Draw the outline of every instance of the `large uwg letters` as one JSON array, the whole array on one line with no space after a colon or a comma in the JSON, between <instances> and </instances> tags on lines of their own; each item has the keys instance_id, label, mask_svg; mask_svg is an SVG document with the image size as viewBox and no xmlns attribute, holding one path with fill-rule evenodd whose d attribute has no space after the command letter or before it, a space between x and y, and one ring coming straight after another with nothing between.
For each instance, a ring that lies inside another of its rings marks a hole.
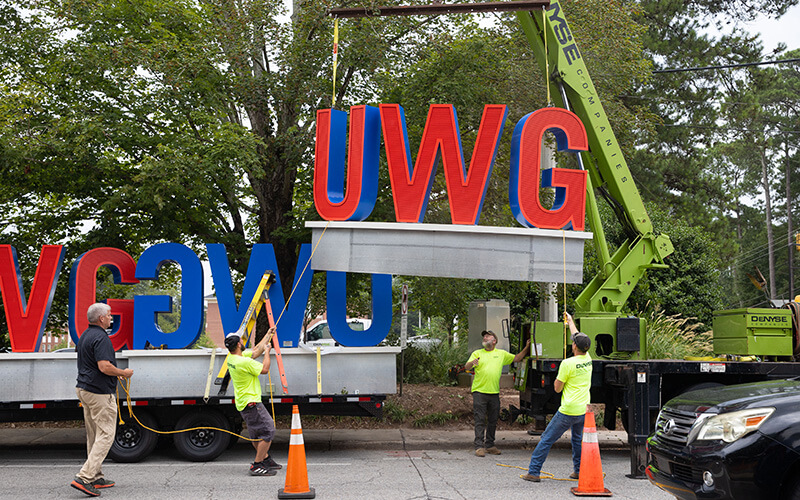
<instances>
[{"instance_id":1,"label":"large uwg letters","mask_svg":"<svg viewBox=\"0 0 800 500\"><path fill-rule=\"evenodd\" d=\"M381 104L378 109L368 106L351 107L349 144L346 133L347 117L343 111L328 109L318 111L314 179L314 200L318 213L327 221L363 221L369 216L376 202L379 170L379 127L382 131L397 222L422 223L439 159L443 162L452 223L474 225L478 222L507 114L506 105L485 105L469 169L465 166L456 111L452 105L431 105L413 169L403 109L397 104ZM515 127L512 143L511 174L509 185L510 205L515 218L526 227L582 230L585 217L586 172L559 168L541 171L541 144L545 132L554 133L559 151L575 152L589 149L586 131L576 114L562 108L544 108L524 116ZM539 200L540 178L542 187L555 188L556 201L551 209L543 208ZM345 176L345 149L349 151Z\"/></svg>"},{"instance_id":2,"label":"large uwg letters","mask_svg":"<svg viewBox=\"0 0 800 500\"><path fill-rule=\"evenodd\" d=\"M190 248L176 243L162 243L146 249L137 263L124 251L113 248L97 248L84 253L75 261L70 275L69 332L75 343L88 325L86 314L87 307L96 301L96 275L101 266L110 270L115 284L133 285L144 279L156 280L163 264L174 262L182 268L180 327L175 332L165 333L158 327L157 314L172 312L172 297L167 295L143 295L128 299L108 299L114 319L110 337L115 349L142 349L148 343L157 346L164 344L169 348L185 348L193 344L202 333L203 321L203 271L199 258ZM61 245L44 246L27 303L14 249L9 245L0 245L0 286L14 352L38 352L65 253ZM207 250L224 332L236 332L265 270L272 270L278 279L269 289L270 302L277 317L285 305L273 247L269 244L254 244L243 289L244 299L237 305L233 288L230 269L224 244L207 244ZM354 332L345 321L346 294L344 273L329 272L327 280L329 321L334 338L344 346L375 345L385 338L391 325L391 275L373 275L373 324L366 332ZM295 292L277 327L282 346L297 347L310 291L313 270L300 275L311 254L310 244L301 247L295 280Z\"/></svg>"},{"instance_id":3,"label":"large uwg letters","mask_svg":"<svg viewBox=\"0 0 800 500\"><path fill-rule=\"evenodd\" d=\"M395 104L381 104L378 108L358 105L350 109L349 142L346 131L348 116L343 110L318 110L313 195L318 213L327 221L361 221L369 217L375 205L378 189L380 140L383 136L397 222L422 223L439 159L443 165L453 224L477 225L507 115L506 105L485 105L469 167L465 166L456 111L452 105L431 105L416 158L412 161L403 108ZM87 326L86 309L97 300L96 276L101 267L109 269L116 284L133 286L143 280L157 280L162 265L173 262L181 267L180 325L175 332L165 333L158 327L157 314L173 312L171 295L142 295L129 299L107 299L115 319L111 338L115 349L143 349L147 343L175 348L187 348L199 338L203 327L203 269L195 252L180 243L161 243L146 249L137 262L127 253L115 248L96 248L81 255L72 266L69 285L69 332L74 342ZM512 138L509 197L512 214L525 227L584 230L586 172L559 168L541 171L541 143L546 131L554 134L559 150L576 152L589 149L584 126L575 114L560 108L544 108L524 116L515 127ZM295 277L295 292L286 308L273 247L268 244L253 244L241 300L237 306L227 254L223 244L206 244L224 332L237 330L264 272L270 269L278 278L268 291L274 314L281 314L277 332L283 346L297 347L314 272L301 273L311 255L310 245L302 245ZM27 301L15 251L10 245L0 245L0 286L13 352L38 352L65 255L62 245L44 245ZM327 272L327 309L331 334L342 346L375 346L387 336L392 321L391 275L372 275L373 325L365 332L352 332L346 321L346 273ZM555 202L549 210L540 204L539 187L555 188Z\"/></svg>"}]
</instances>

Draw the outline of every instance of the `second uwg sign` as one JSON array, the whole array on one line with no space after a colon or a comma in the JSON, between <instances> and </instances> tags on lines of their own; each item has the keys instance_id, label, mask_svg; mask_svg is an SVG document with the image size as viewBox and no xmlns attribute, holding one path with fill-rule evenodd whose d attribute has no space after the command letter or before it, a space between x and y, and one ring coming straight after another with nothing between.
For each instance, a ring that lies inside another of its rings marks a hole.
<instances>
[{"instance_id":1,"label":"second uwg sign","mask_svg":"<svg viewBox=\"0 0 800 500\"><path fill-rule=\"evenodd\" d=\"M351 108L348 141L346 112L328 109L318 111L314 180L314 200L318 213L328 221L363 221L371 214L377 198L380 141L383 136L397 222L422 223L439 160L443 164L453 224L477 225L507 114L506 105L486 105L469 167L464 162L456 111L452 105L431 105L415 164L412 164L403 108L395 104L382 104L378 107L358 106ZM171 262L181 267L181 318L176 332L162 332L156 315L172 311L173 298L167 295L136 296L132 299L107 299L115 319L111 337L115 348L143 349L147 342L172 348L187 348L199 337L203 326L203 271L198 257L190 248L178 243L161 243L147 248L136 261L120 248L96 248L85 253L74 262L70 273L69 330L74 341L87 326L85 311L97 299L97 274L102 266L110 270L115 283L133 285L142 280L157 280L161 266ZM541 171L540 162L544 132L554 133L559 151L582 151L588 148L585 128L576 115L561 108L545 108L524 116L515 127L512 139L509 198L513 216L525 227L584 230L586 172L557 168ZM62 245L44 245L27 301L14 248L9 245L0 245L0 288L13 352L35 352L39 348L65 255ZM343 346L379 345L390 329L392 311L391 274L372 273L373 325L366 332L352 332L346 321L346 272L327 271L327 310L331 335ZM206 245L224 330L234 332L239 325L264 271L279 272L272 245L260 244L253 245L242 295L246 299L237 304L225 247L219 243ZM301 247L295 279L297 288L277 329L281 344L296 347L309 296L312 273L300 274L311 256L310 244ZM272 305L279 311L285 306L279 279L269 290ZM555 204L549 209L542 207L539 196L540 186L555 189Z\"/></svg>"}]
</instances>

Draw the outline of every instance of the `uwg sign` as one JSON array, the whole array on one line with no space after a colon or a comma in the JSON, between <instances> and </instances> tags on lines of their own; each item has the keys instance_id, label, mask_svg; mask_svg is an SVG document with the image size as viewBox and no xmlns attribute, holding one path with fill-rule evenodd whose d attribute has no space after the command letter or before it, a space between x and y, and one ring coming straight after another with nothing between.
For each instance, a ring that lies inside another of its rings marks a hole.
<instances>
[{"instance_id":1,"label":"uwg sign","mask_svg":"<svg viewBox=\"0 0 800 500\"><path fill-rule=\"evenodd\" d=\"M506 105L485 106L470 165L465 168L456 113L451 105L431 105L415 164L412 164L403 110L400 106L383 104L378 107L362 106L351 107L349 142L346 135L347 113L330 109L318 111L314 179L314 200L318 213L326 220L364 220L371 214L377 198L380 140L383 136L397 222L422 222L439 160L443 163L452 219L454 224L477 224L507 114ZM178 330L165 334L157 324L157 314L172 312L172 297L165 295L143 295L128 299L107 299L115 319L111 338L115 349L125 348L142 349L147 343L185 349L197 340L203 328L203 271L199 258L190 248L178 243L161 243L144 250L137 263L127 252L112 248L97 248L86 252L73 263L69 284L69 331L74 342L87 326L86 309L97 300L97 273L102 266L110 270L115 284L132 285L142 280L157 280L161 266L171 262L181 266L181 315ZM541 145L545 131L553 133L560 151L588 150L585 128L575 114L560 108L545 108L524 116L515 127L512 139L509 197L511 209L518 221L526 227L584 230L586 172L557 168L540 171ZM14 248L0 244L0 286L13 352L38 352L66 251L59 245L44 245L27 301ZM343 346L378 345L390 330L392 312L391 275L372 274L373 323L366 332L352 332L346 321L346 273L327 271L327 316L331 334ZM272 245L260 244L253 245L240 304L236 302L226 250L223 244L206 245L224 332L237 330L265 270L279 273ZM284 310L277 328L282 346L297 346L310 291L312 272L301 273L311 255L310 244L301 246L291 303L285 305L280 276L268 291L275 314ZM556 189L553 208L543 208L539 196L540 186Z\"/></svg>"},{"instance_id":2,"label":"uwg sign","mask_svg":"<svg viewBox=\"0 0 800 500\"><path fill-rule=\"evenodd\" d=\"M362 221L370 215L376 202L378 187L380 140L383 136L397 222L422 222L438 163L442 161L450 207L451 219L454 224L477 224L506 118L506 105L485 105L469 168L465 167L456 112L452 105L431 105L415 162L412 162L403 109L397 104L381 104L378 108L367 106L351 107L349 143L346 138L347 114L342 111L327 109L318 111L314 177L314 201L318 212L324 219L334 221ZM525 227L584 230L586 183L586 172L559 168L541 170L541 146L545 132L550 131L556 138L558 150L576 152L588 149L586 130L576 115L562 108L545 108L526 115L516 125L512 136L509 199L513 215ZM542 207L539 195L540 186L555 189L555 201L551 209ZM347 167L345 176L345 152L347 148Z\"/></svg>"},{"instance_id":3,"label":"uwg sign","mask_svg":"<svg viewBox=\"0 0 800 500\"><path fill-rule=\"evenodd\" d=\"M181 315L178 330L168 333L162 332L157 323L157 314L172 312L172 297L165 295L143 295L128 299L107 299L115 319L110 337L115 349L143 349L147 342L154 345L166 344L170 348L185 348L194 343L203 331L203 272L200 260L191 249L179 243L162 243L150 247L143 252L137 262L126 252L113 248L96 248L81 255L73 264L69 284L69 332L74 342L88 326L86 311L96 300L96 277L101 266L110 269L115 284L133 285L143 280L156 280L163 264L174 263L181 267ZM58 244L43 246L28 300L24 296L15 250L9 245L0 245L0 286L13 352L33 352L38 351L64 258L64 248ZM246 298L237 305L226 250L223 244L206 244L224 332L237 331L265 270L276 272L277 281L269 288L269 297L276 316L284 309L285 303L273 247L268 244L255 244L252 249L242 294ZM391 327L391 275L372 275L373 323L366 332L353 332L346 322L346 273L327 272L328 324L342 345L359 346L376 345L385 337ZM304 243L301 247L294 286L296 291L278 323L278 336L282 346L297 347L310 291L312 272L301 273L311 254L310 245Z\"/></svg>"}]
</instances>

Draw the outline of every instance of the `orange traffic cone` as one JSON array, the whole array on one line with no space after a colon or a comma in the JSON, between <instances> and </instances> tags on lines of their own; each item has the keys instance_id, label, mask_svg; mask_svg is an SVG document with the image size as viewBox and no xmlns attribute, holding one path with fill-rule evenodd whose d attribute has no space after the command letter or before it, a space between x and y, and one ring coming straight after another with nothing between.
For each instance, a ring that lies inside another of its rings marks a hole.
<instances>
[{"instance_id":1,"label":"orange traffic cone","mask_svg":"<svg viewBox=\"0 0 800 500\"><path fill-rule=\"evenodd\" d=\"M311 499L315 498L315 489L309 487L307 472L306 458L300 418L299 409L297 405L293 405L292 426L290 438L285 487L278 492L278 499L290 498L303 499Z\"/></svg>"},{"instance_id":2,"label":"orange traffic cone","mask_svg":"<svg viewBox=\"0 0 800 500\"><path fill-rule=\"evenodd\" d=\"M594 414L593 412L586 412L585 417L584 430L582 439L581 458L578 487L572 487L571 492L577 496L596 496L609 497L613 494L604 487L602 468Z\"/></svg>"}]
</instances>

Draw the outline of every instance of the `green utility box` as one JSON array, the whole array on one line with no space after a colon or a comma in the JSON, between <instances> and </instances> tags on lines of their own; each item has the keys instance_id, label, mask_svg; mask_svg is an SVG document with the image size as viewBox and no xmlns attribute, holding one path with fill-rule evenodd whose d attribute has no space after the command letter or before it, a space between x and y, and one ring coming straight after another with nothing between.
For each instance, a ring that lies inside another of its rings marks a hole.
<instances>
[{"instance_id":1,"label":"green utility box","mask_svg":"<svg viewBox=\"0 0 800 500\"><path fill-rule=\"evenodd\" d=\"M714 312L713 324L713 345L715 354L751 355L772 356L791 356L793 352L792 321L791 311L786 309L747 308Z\"/></svg>"}]
</instances>

